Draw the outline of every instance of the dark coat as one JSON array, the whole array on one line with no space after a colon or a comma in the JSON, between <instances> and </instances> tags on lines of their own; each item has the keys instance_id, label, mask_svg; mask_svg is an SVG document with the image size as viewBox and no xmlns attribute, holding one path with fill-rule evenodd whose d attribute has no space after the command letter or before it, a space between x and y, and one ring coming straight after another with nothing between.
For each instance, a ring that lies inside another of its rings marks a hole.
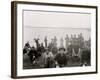
<instances>
[{"instance_id":1,"label":"dark coat","mask_svg":"<svg viewBox=\"0 0 100 80\"><path fill-rule=\"evenodd\" d=\"M59 65L66 65L67 63L67 58L65 54L62 54L58 53L55 57L55 59Z\"/></svg>"}]
</instances>

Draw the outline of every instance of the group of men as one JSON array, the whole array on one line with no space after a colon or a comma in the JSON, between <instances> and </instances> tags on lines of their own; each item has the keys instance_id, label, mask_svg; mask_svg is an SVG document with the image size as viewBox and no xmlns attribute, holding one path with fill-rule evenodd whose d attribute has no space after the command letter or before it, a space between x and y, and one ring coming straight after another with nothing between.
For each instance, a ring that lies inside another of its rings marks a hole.
<instances>
[{"instance_id":1,"label":"group of men","mask_svg":"<svg viewBox=\"0 0 100 80\"><path fill-rule=\"evenodd\" d=\"M84 65L82 64L86 65L90 65L90 39L87 41L85 41L81 33L80 36L79 34L77 39L76 35L72 36L72 34L70 39L67 34L65 39L66 41L66 45L65 49L62 43L64 42L61 42L61 45L58 49L57 44L57 42L56 44L57 40L55 36L53 40L52 41L54 42L49 43L49 45L47 45L47 43L45 43L45 45L44 47L43 43L40 44L38 40L40 39L34 39L36 43L37 47L35 49L34 45L32 48L29 43L29 42L26 43L23 50L24 55L28 55L31 63L33 64L37 64L36 63L40 65L39 67L43 68L47 68L62 67L71 66L75 63L78 63L79 66ZM46 36L45 41L46 42L47 42L47 38ZM61 41L63 41L62 38Z\"/></svg>"}]
</instances>

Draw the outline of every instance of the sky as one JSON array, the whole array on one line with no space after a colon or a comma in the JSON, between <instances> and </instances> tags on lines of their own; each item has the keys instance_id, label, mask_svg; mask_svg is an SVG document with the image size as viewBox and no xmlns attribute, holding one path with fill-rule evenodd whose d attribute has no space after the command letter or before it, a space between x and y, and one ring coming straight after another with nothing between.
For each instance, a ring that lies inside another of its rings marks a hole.
<instances>
[{"instance_id":1,"label":"sky","mask_svg":"<svg viewBox=\"0 0 100 80\"><path fill-rule=\"evenodd\" d=\"M74 34L78 35L78 34L82 33L84 38L86 39L84 40L88 40L90 36L91 30L91 14L76 13L66 12L54 12L38 11L24 11L23 18L23 24L24 34L23 32L24 38L23 37L24 44L28 41L29 41L31 45L35 45L34 38L40 38L40 42L44 42L44 39L46 35L48 39L48 43L49 42L51 41L51 37L52 39L55 35L57 38L57 43L59 47L60 45L60 39L63 38L64 42L65 45L65 38L67 33L69 36L69 38L71 34L75 35Z\"/></svg>"}]
</instances>

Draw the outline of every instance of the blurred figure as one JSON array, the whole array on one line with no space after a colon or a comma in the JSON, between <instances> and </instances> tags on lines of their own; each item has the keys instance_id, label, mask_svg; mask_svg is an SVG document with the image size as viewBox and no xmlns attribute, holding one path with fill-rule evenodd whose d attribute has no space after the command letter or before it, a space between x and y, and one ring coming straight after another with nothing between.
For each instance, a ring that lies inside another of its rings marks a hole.
<instances>
[{"instance_id":1,"label":"blurred figure","mask_svg":"<svg viewBox=\"0 0 100 80\"><path fill-rule=\"evenodd\" d=\"M74 34L73 41L73 45L77 43L77 39L76 34Z\"/></svg>"},{"instance_id":2,"label":"blurred figure","mask_svg":"<svg viewBox=\"0 0 100 80\"><path fill-rule=\"evenodd\" d=\"M65 48L59 48L59 52L55 57L55 62L56 66L63 67L65 67L67 64L67 58L65 52Z\"/></svg>"},{"instance_id":3,"label":"blurred figure","mask_svg":"<svg viewBox=\"0 0 100 80\"><path fill-rule=\"evenodd\" d=\"M43 43L42 43L38 45L37 52L38 57L40 57L45 51L45 47L44 49Z\"/></svg>"},{"instance_id":4,"label":"blurred figure","mask_svg":"<svg viewBox=\"0 0 100 80\"><path fill-rule=\"evenodd\" d=\"M55 67L54 58L54 56L53 55L51 51L50 53L48 48L46 48L46 52L45 52L43 57L44 61L44 67L46 68L50 68Z\"/></svg>"},{"instance_id":5,"label":"blurred figure","mask_svg":"<svg viewBox=\"0 0 100 80\"><path fill-rule=\"evenodd\" d=\"M50 51L51 51L53 55L56 55L58 52L57 43L57 39L55 35L54 38L51 39L51 41L48 46L49 50Z\"/></svg>"},{"instance_id":6,"label":"blurred figure","mask_svg":"<svg viewBox=\"0 0 100 80\"><path fill-rule=\"evenodd\" d=\"M45 52L45 48L43 44L43 43L40 44L41 52L44 53Z\"/></svg>"},{"instance_id":7,"label":"blurred figure","mask_svg":"<svg viewBox=\"0 0 100 80\"><path fill-rule=\"evenodd\" d=\"M66 45L66 50L68 48L69 42L69 37L67 33L66 35L66 39L65 37Z\"/></svg>"},{"instance_id":8,"label":"blurred figure","mask_svg":"<svg viewBox=\"0 0 100 80\"><path fill-rule=\"evenodd\" d=\"M73 44L69 43L68 46L67 50L67 54L70 58L72 56L73 50Z\"/></svg>"},{"instance_id":9,"label":"blurred figure","mask_svg":"<svg viewBox=\"0 0 100 80\"><path fill-rule=\"evenodd\" d=\"M29 48L30 48L30 45L28 40L26 44L25 42L25 46Z\"/></svg>"},{"instance_id":10,"label":"blurred figure","mask_svg":"<svg viewBox=\"0 0 100 80\"><path fill-rule=\"evenodd\" d=\"M82 66L85 65L86 66L90 66L91 64L91 54L90 49L84 49L81 56L81 60Z\"/></svg>"},{"instance_id":11,"label":"blurred figure","mask_svg":"<svg viewBox=\"0 0 100 80\"><path fill-rule=\"evenodd\" d=\"M29 51L31 47L29 43L29 40L26 44L25 42L25 45L23 49L23 54L27 54Z\"/></svg>"},{"instance_id":12,"label":"blurred figure","mask_svg":"<svg viewBox=\"0 0 100 80\"><path fill-rule=\"evenodd\" d=\"M55 45L53 48L52 46L52 52L54 56L58 53L58 49Z\"/></svg>"},{"instance_id":13,"label":"blurred figure","mask_svg":"<svg viewBox=\"0 0 100 80\"><path fill-rule=\"evenodd\" d=\"M37 49L39 46L39 41L40 39L39 38L35 38L34 40L36 44Z\"/></svg>"},{"instance_id":14,"label":"blurred figure","mask_svg":"<svg viewBox=\"0 0 100 80\"><path fill-rule=\"evenodd\" d=\"M64 44L63 36L60 40L60 47L64 47L63 42Z\"/></svg>"},{"instance_id":15,"label":"blurred figure","mask_svg":"<svg viewBox=\"0 0 100 80\"><path fill-rule=\"evenodd\" d=\"M72 55L73 59L72 57L73 61L74 62L79 62L80 61L81 49L77 41L77 37L76 40L76 42L74 42Z\"/></svg>"},{"instance_id":16,"label":"blurred figure","mask_svg":"<svg viewBox=\"0 0 100 80\"><path fill-rule=\"evenodd\" d=\"M28 54L28 55L30 58L30 62L33 63L35 61L36 57L36 55L35 50L34 45L30 50Z\"/></svg>"},{"instance_id":17,"label":"blurred figure","mask_svg":"<svg viewBox=\"0 0 100 80\"><path fill-rule=\"evenodd\" d=\"M71 33L70 43L73 44L74 42L74 37Z\"/></svg>"},{"instance_id":18,"label":"blurred figure","mask_svg":"<svg viewBox=\"0 0 100 80\"><path fill-rule=\"evenodd\" d=\"M48 39L47 41L47 37L46 35L44 40L45 44L45 47L49 46L47 45Z\"/></svg>"},{"instance_id":19,"label":"blurred figure","mask_svg":"<svg viewBox=\"0 0 100 80\"><path fill-rule=\"evenodd\" d=\"M28 50L28 49L25 45L23 49L23 54L27 54Z\"/></svg>"},{"instance_id":20,"label":"blurred figure","mask_svg":"<svg viewBox=\"0 0 100 80\"><path fill-rule=\"evenodd\" d=\"M55 35L54 38L54 46L57 47L57 39Z\"/></svg>"},{"instance_id":21,"label":"blurred figure","mask_svg":"<svg viewBox=\"0 0 100 80\"><path fill-rule=\"evenodd\" d=\"M92 48L91 47L91 39L89 38L90 39L84 42L84 47L88 49Z\"/></svg>"},{"instance_id":22,"label":"blurred figure","mask_svg":"<svg viewBox=\"0 0 100 80\"><path fill-rule=\"evenodd\" d=\"M84 38L81 32L78 36L78 42L81 49L84 47Z\"/></svg>"},{"instance_id":23,"label":"blurred figure","mask_svg":"<svg viewBox=\"0 0 100 80\"><path fill-rule=\"evenodd\" d=\"M49 43L48 48L51 52L52 50L52 43Z\"/></svg>"}]
</instances>

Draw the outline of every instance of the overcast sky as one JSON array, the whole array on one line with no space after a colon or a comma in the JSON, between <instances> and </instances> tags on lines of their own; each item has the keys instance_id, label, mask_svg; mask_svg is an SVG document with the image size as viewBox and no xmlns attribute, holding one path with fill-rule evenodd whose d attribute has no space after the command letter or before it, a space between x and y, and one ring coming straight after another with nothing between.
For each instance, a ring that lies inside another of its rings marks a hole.
<instances>
[{"instance_id":1,"label":"overcast sky","mask_svg":"<svg viewBox=\"0 0 100 80\"><path fill-rule=\"evenodd\" d=\"M57 42L59 47L59 43L60 39L61 38L65 39L67 33L70 37L71 34L75 34L77 35L81 33L82 32L85 39L86 39L87 41L90 36L90 31L91 23L90 19L91 21L90 17L91 19L91 14L70 13L62 13L52 12L48 12L32 11L24 11L24 16L23 14L24 20L24 43L28 41L32 44L30 45L35 45L33 39L38 37L42 40L39 41L42 42L44 41L44 37L47 36L48 36L48 42L50 42L51 38L54 38L52 37L57 36L58 41Z\"/></svg>"},{"instance_id":2,"label":"overcast sky","mask_svg":"<svg viewBox=\"0 0 100 80\"><path fill-rule=\"evenodd\" d=\"M90 28L90 23L91 25L90 18L91 15L90 14L86 14L74 13L63 13L51 12L47 12L33 11L24 11L24 24L25 26L38 27L67 27L65 28L69 27L72 28L70 27L75 28Z\"/></svg>"}]
</instances>

